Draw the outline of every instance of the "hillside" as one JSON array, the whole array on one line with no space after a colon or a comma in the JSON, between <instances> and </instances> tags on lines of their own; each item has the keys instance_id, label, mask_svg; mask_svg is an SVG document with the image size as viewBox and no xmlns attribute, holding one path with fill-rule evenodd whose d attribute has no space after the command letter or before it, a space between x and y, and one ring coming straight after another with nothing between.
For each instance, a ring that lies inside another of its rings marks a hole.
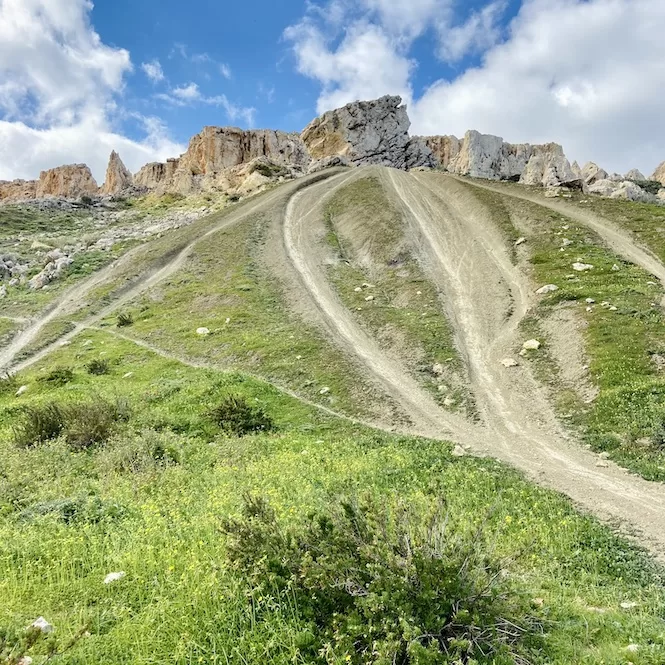
<instances>
[{"instance_id":1,"label":"hillside","mask_svg":"<svg viewBox=\"0 0 665 665\"><path fill-rule=\"evenodd\" d=\"M327 113L291 142L282 169L292 169L293 154L308 164L294 173L271 172L252 195L207 184L266 157L248 146L244 165L228 166L219 133L207 130L213 149L197 142L183 161L198 164L194 191L139 190L87 202L55 199L0 206L0 242L6 283L0 305L0 367L7 371L0 385L0 663L341 663L665 663L662 560L665 550L665 335L663 323L665 276L665 209L652 198L641 202L599 197L553 145L522 148L469 135L464 142L411 138L399 102L363 105L360 129L345 117L357 108ZM132 183L115 157L116 180ZM24 631L39 616L51 627ZM481 173L468 174L490 148ZM376 123L387 128L372 145Z\"/></svg>"}]
</instances>

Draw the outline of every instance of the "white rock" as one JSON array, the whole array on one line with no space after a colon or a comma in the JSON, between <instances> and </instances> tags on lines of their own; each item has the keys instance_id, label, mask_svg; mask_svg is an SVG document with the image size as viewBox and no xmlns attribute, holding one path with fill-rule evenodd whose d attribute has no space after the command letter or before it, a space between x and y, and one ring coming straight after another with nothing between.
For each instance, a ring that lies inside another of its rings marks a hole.
<instances>
[{"instance_id":1,"label":"white rock","mask_svg":"<svg viewBox=\"0 0 665 665\"><path fill-rule=\"evenodd\" d=\"M123 379L128 379L134 376L134 373L132 372L127 372L124 376L123 374Z\"/></svg>"},{"instance_id":2,"label":"white rock","mask_svg":"<svg viewBox=\"0 0 665 665\"><path fill-rule=\"evenodd\" d=\"M24 385L20 387L16 393L16 397L19 397L26 393L28 390L28 386Z\"/></svg>"},{"instance_id":3,"label":"white rock","mask_svg":"<svg viewBox=\"0 0 665 665\"><path fill-rule=\"evenodd\" d=\"M29 629L36 629L42 633L47 634L54 632L54 627L43 617L38 617L29 627Z\"/></svg>"},{"instance_id":4,"label":"white rock","mask_svg":"<svg viewBox=\"0 0 665 665\"><path fill-rule=\"evenodd\" d=\"M621 603L620 602L620 607L627 610L636 608L638 605L638 603L633 601L625 601Z\"/></svg>"},{"instance_id":5,"label":"white rock","mask_svg":"<svg viewBox=\"0 0 665 665\"><path fill-rule=\"evenodd\" d=\"M594 304L597 302L592 298L587 298L586 301L587 304Z\"/></svg>"},{"instance_id":6,"label":"white rock","mask_svg":"<svg viewBox=\"0 0 665 665\"><path fill-rule=\"evenodd\" d=\"M521 237L515 242L515 246L519 246L527 242L527 240L525 237Z\"/></svg>"},{"instance_id":7,"label":"white rock","mask_svg":"<svg viewBox=\"0 0 665 665\"><path fill-rule=\"evenodd\" d=\"M553 284L549 284L542 287L536 291L536 294L540 295L544 295L549 293L552 292L558 291L559 287Z\"/></svg>"},{"instance_id":8,"label":"white rock","mask_svg":"<svg viewBox=\"0 0 665 665\"><path fill-rule=\"evenodd\" d=\"M654 196L650 194L634 183L629 181L623 181L617 189L611 193L610 198L627 200L637 202L650 202L654 201Z\"/></svg>"},{"instance_id":9,"label":"white rock","mask_svg":"<svg viewBox=\"0 0 665 665\"><path fill-rule=\"evenodd\" d=\"M535 339L533 339L526 341L523 345L523 350L527 351L540 349L541 345L540 341L539 341Z\"/></svg>"},{"instance_id":10,"label":"white rock","mask_svg":"<svg viewBox=\"0 0 665 665\"><path fill-rule=\"evenodd\" d=\"M319 394L321 395L325 395L330 393L330 388L328 387L324 387L324 388L320 390Z\"/></svg>"},{"instance_id":11,"label":"white rock","mask_svg":"<svg viewBox=\"0 0 665 665\"><path fill-rule=\"evenodd\" d=\"M579 272L583 272L594 269L594 265L577 262L572 265L572 266L575 271Z\"/></svg>"},{"instance_id":12,"label":"white rock","mask_svg":"<svg viewBox=\"0 0 665 665\"><path fill-rule=\"evenodd\" d=\"M582 169L582 177L587 185L592 185L597 182L608 178L608 173L603 169L593 162L588 162Z\"/></svg>"},{"instance_id":13,"label":"white rock","mask_svg":"<svg viewBox=\"0 0 665 665\"><path fill-rule=\"evenodd\" d=\"M196 334L202 336L207 336L211 334L211 332L208 328L204 327L201 327L196 330Z\"/></svg>"},{"instance_id":14,"label":"white rock","mask_svg":"<svg viewBox=\"0 0 665 665\"><path fill-rule=\"evenodd\" d=\"M455 405L456 403L456 401L452 398L449 397L444 400L444 405L447 407L451 407Z\"/></svg>"},{"instance_id":15,"label":"white rock","mask_svg":"<svg viewBox=\"0 0 665 665\"><path fill-rule=\"evenodd\" d=\"M118 572L113 572L108 574L104 579L104 585L108 585L121 580L126 577L126 574L123 570Z\"/></svg>"},{"instance_id":16,"label":"white rock","mask_svg":"<svg viewBox=\"0 0 665 665\"><path fill-rule=\"evenodd\" d=\"M632 643L625 648L625 650L631 653L635 653L639 651L640 647L636 644Z\"/></svg>"},{"instance_id":17,"label":"white rock","mask_svg":"<svg viewBox=\"0 0 665 665\"><path fill-rule=\"evenodd\" d=\"M30 656L24 656L18 661L17 665L32 665L34 661L33 660Z\"/></svg>"},{"instance_id":18,"label":"white rock","mask_svg":"<svg viewBox=\"0 0 665 665\"><path fill-rule=\"evenodd\" d=\"M631 169L625 176L624 180L630 180L645 181L647 178L637 169Z\"/></svg>"},{"instance_id":19,"label":"white rock","mask_svg":"<svg viewBox=\"0 0 665 665\"><path fill-rule=\"evenodd\" d=\"M611 306L610 305L609 310L614 312L618 311L618 308L615 306Z\"/></svg>"},{"instance_id":20,"label":"white rock","mask_svg":"<svg viewBox=\"0 0 665 665\"><path fill-rule=\"evenodd\" d=\"M604 180L599 180L590 185L588 189L589 193L596 194L605 197L610 197L613 193L619 189L620 184L614 181L607 179L602 179Z\"/></svg>"},{"instance_id":21,"label":"white rock","mask_svg":"<svg viewBox=\"0 0 665 665\"><path fill-rule=\"evenodd\" d=\"M506 368L511 368L518 367L519 363L515 360L511 358L507 358L503 360L502 359L501 364Z\"/></svg>"},{"instance_id":22,"label":"white rock","mask_svg":"<svg viewBox=\"0 0 665 665\"><path fill-rule=\"evenodd\" d=\"M574 243L570 240L566 238L564 238L563 237L562 242L563 247L567 247L573 244Z\"/></svg>"},{"instance_id":23,"label":"white rock","mask_svg":"<svg viewBox=\"0 0 665 665\"><path fill-rule=\"evenodd\" d=\"M6 297L7 293L7 289L6 285L2 284L4 285L0 285L0 299L2 299Z\"/></svg>"},{"instance_id":24,"label":"white rock","mask_svg":"<svg viewBox=\"0 0 665 665\"><path fill-rule=\"evenodd\" d=\"M366 302L371 302L375 300L375 296L369 295L371 296L367 296L365 299Z\"/></svg>"},{"instance_id":25,"label":"white rock","mask_svg":"<svg viewBox=\"0 0 665 665\"><path fill-rule=\"evenodd\" d=\"M357 293L359 293L363 291L362 287L357 287L353 290Z\"/></svg>"},{"instance_id":26,"label":"white rock","mask_svg":"<svg viewBox=\"0 0 665 665\"><path fill-rule=\"evenodd\" d=\"M456 445L452 451L452 455L455 457L465 457L467 454L466 450L462 447L460 445Z\"/></svg>"}]
</instances>

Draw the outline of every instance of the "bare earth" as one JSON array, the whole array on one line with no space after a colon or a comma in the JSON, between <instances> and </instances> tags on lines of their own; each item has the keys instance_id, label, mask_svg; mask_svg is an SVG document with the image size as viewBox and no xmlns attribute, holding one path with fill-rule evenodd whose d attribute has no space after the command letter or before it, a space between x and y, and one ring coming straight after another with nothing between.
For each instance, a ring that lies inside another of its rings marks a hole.
<instances>
[{"instance_id":1,"label":"bare earth","mask_svg":"<svg viewBox=\"0 0 665 665\"><path fill-rule=\"evenodd\" d=\"M200 241L254 214L286 205L279 251L285 251L290 270L296 275L301 297L314 309L331 339L364 366L369 378L400 403L414 425L406 430L461 444L481 454L494 456L516 467L541 484L566 494L582 507L605 520L617 520L657 554L665 556L665 486L640 479L588 451L569 438L556 419L545 392L524 365L506 369L502 364L524 340L519 338L518 326L535 301L534 286L520 267L512 264L509 247L494 223L490 211L474 197L472 191L452 177L430 173L413 173L373 168L389 192L401 205L408 223L408 235L431 279L443 294L449 317L455 329L457 345L467 364L472 389L480 414L480 424L442 410L394 356L389 356L371 336L361 328L327 281L324 262L325 252L316 238L325 200L342 186L369 173L364 169L334 173L328 179L314 178L281 187L228 215L212 227L203 230L180 253L158 268L141 275L117 300L47 349L15 366L14 360L50 320L76 311L88 292L117 274L120 265L132 260L130 254L64 295L52 309L17 336L10 346L0 352L0 367L25 368L139 294L157 286L183 266ZM649 271L665 283L665 267L653 254L638 246L630 236L594 214L529 192L500 189L501 194L522 198L554 210L592 228L617 254ZM492 184L472 184L494 190Z\"/></svg>"}]
</instances>

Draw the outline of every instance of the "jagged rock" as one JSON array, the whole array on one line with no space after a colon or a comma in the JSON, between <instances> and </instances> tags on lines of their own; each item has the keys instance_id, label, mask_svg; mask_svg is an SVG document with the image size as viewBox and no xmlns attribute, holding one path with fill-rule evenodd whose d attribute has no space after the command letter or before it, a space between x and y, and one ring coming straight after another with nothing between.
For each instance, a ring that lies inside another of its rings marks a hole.
<instances>
[{"instance_id":1,"label":"jagged rock","mask_svg":"<svg viewBox=\"0 0 665 665\"><path fill-rule=\"evenodd\" d=\"M34 290L38 290L43 288L60 277L64 270L70 266L73 262L72 258L62 254L61 250L56 250L47 255L48 262L42 271L28 281L28 287Z\"/></svg>"},{"instance_id":2,"label":"jagged rock","mask_svg":"<svg viewBox=\"0 0 665 665\"><path fill-rule=\"evenodd\" d=\"M312 158L317 161L336 155L346 157L355 166L374 164L406 169L422 166L436 166L436 161L424 141L418 138L412 140L408 133L410 123L405 106L401 105L401 97L386 96L378 100L356 102L349 104L342 108L327 112L308 125L303 131L301 136Z\"/></svg>"},{"instance_id":3,"label":"jagged rock","mask_svg":"<svg viewBox=\"0 0 665 665\"><path fill-rule=\"evenodd\" d=\"M625 175L624 180L633 181L645 181L646 177L637 169L632 169Z\"/></svg>"},{"instance_id":4,"label":"jagged rock","mask_svg":"<svg viewBox=\"0 0 665 665\"><path fill-rule=\"evenodd\" d=\"M107 195L115 195L129 188L133 185L133 177L122 161L118 153L112 151L107 169L105 182L101 189L101 193Z\"/></svg>"},{"instance_id":5,"label":"jagged rock","mask_svg":"<svg viewBox=\"0 0 665 665\"><path fill-rule=\"evenodd\" d=\"M573 170L563 151L563 147L555 143L536 146L531 146L533 153L520 179L520 183L528 185L540 185L547 188L552 187L564 187L581 189L583 185Z\"/></svg>"},{"instance_id":6,"label":"jagged rock","mask_svg":"<svg viewBox=\"0 0 665 665\"><path fill-rule=\"evenodd\" d=\"M583 180L583 175L582 170L577 161L574 161L572 165L571 164L571 168L577 179Z\"/></svg>"},{"instance_id":7,"label":"jagged rock","mask_svg":"<svg viewBox=\"0 0 665 665\"><path fill-rule=\"evenodd\" d=\"M620 183L618 188L610 194L610 198L615 199L623 199L631 201L646 202L654 202L654 197L636 184L630 181L625 181Z\"/></svg>"},{"instance_id":8,"label":"jagged rock","mask_svg":"<svg viewBox=\"0 0 665 665\"><path fill-rule=\"evenodd\" d=\"M134 177L134 184L138 187L150 190L165 188L167 184L171 181L179 163L179 159L173 158L164 163L155 162L144 165Z\"/></svg>"},{"instance_id":9,"label":"jagged rock","mask_svg":"<svg viewBox=\"0 0 665 665\"><path fill-rule=\"evenodd\" d=\"M451 161L455 159L461 151L462 143L457 137L450 135L444 136L436 136L424 137L422 139L442 168L447 169Z\"/></svg>"},{"instance_id":10,"label":"jagged rock","mask_svg":"<svg viewBox=\"0 0 665 665\"><path fill-rule=\"evenodd\" d=\"M83 196L96 196L99 188L88 166L84 164L62 166L42 172L36 189L36 198L57 197L73 199Z\"/></svg>"},{"instance_id":11,"label":"jagged rock","mask_svg":"<svg viewBox=\"0 0 665 665\"><path fill-rule=\"evenodd\" d=\"M588 162L582 169L582 176L586 184L590 186L599 181L608 179L608 173L603 169L593 162Z\"/></svg>"},{"instance_id":12,"label":"jagged rock","mask_svg":"<svg viewBox=\"0 0 665 665\"><path fill-rule=\"evenodd\" d=\"M604 197L609 197L619 188L620 184L614 181L607 179L603 179L595 182L588 187L588 192L593 194L597 194Z\"/></svg>"},{"instance_id":13,"label":"jagged rock","mask_svg":"<svg viewBox=\"0 0 665 665\"><path fill-rule=\"evenodd\" d=\"M665 160L657 167L652 176L651 180L659 182L665 187Z\"/></svg>"},{"instance_id":14,"label":"jagged rock","mask_svg":"<svg viewBox=\"0 0 665 665\"><path fill-rule=\"evenodd\" d=\"M37 186L37 180L28 181L19 179L12 181L0 181L0 201L5 202L16 202L30 200L36 198Z\"/></svg>"},{"instance_id":15,"label":"jagged rock","mask_svg":"<svg viewBox=\"0 0 665 665\"><path fill-rule=\"evenodd\" d=\"M620 183L624 181L624 177L621 174L615 173L612 174L607 177L611 181Z\"/></svg>"}]
</instances>

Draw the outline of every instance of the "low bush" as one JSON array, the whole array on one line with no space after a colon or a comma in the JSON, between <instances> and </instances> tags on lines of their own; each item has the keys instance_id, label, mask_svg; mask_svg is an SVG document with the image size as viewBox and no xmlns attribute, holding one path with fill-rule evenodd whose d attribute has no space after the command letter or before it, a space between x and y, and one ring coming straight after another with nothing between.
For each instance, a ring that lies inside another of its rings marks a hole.
<instances>
[{"instance_id":1,"label":"low bush","mask_svg":"<svg viewBox=\"0 0 665 665\"><path fill-rule=\"evenodd\" d=\"M47 375L40 377L39 381L50 385L56 387L64 386L74 380L74 373L72 369L67 367L56 367L50 371Z\"/></svg>"},{"instance_id":2,"label":"low bush","mask_svg":"<svg viewBox=\"0 0 665 665\"><path fill-rule=\"evenodd\" d=\"M100 455L99 463L101 467L114 472L138 473L162 467L178 464L182 461L183 451L180 437L169 431L158 431L147 429L139 433L124 433L113 438Z\"/></svg>"},{"instance_id":3,"label":"low bush","mask_svg":"<svg viewBox=\"0 0 665 665\"><path fill-rule=\"evenodd\" d=\"M24 407L21 411L21 420L14 428L14 440L17 446L24 448L34 447L64 436L67 444L75 451L80 451L105 442L113 433L119 424L129 419L129 408L125 403L118 401L114 403L99 399L65 405L53 403Z\"/></svg>"},{"instance_id":4,"label":"low bush","mask_svg":"<svg viewBox=\"0 0 665 665\"><path fill-rule=\"evenodd\" d=\"M306 624L300 647L304 663L331 663L424 665L450 663L526 663L529 650L539 648L542 629L525 595L512 586L503 570L507 562L494 558L489 540L482 527L475 531L463 530L452 525L442 504L428 515L413 509L366 503L345 502L338 508L312 515L302 527L282 527L275 513L265 500L246 496L241 518L225 520L221 527L227 538L227 552L232 566L247 580L248 592L257 618L268 616L275 602L292 608L295 603L298 620Z\"/></svg>"},{"instance_id":5,"label":"low bush","mask_svg":"<svg viewBox=\"0 0 665 665\"><path fill-rule=\"evenodd\" d=\"M0 395L13 394L17 392L19 388L18 381L14 375L6 372L0 374Z\"/></svg>"},{"instance_id":6,"label":"low bush","mask_svg":"<svg viewBox=\"0 0 665 665\"><path fill-rule=\"evenodd\" d=\"M227 395L221 401L211 412L211 416L215 423L221 427L225 432L239 436L265 431L272 431L275 427L272 419L259 405L251 404L245 397L234 395Z\"/></svg>"},{"instance_id":7,"label":"low bush","mask_svg":"<svg viewBox=\"0 0 665 665\"><path fill-rule=\"evenodd\" d=\"M663 186L659 181L649 180L633 180L632 182L650 194L657 195L660 190Z\"/></svg>"},{"instance_id":8,"label":"low bush","mask_svg":"<svg viewBox=\"0 0 665 665\"><path fill-rule=\"evenodd\" d=\"M122 519L127 513L126 509L118 503L110 501L106 502L95 496L81 496L36 503L21 511L19 516L22 520L29 521L49 515L54 516L66 524L97 524L103 521Z\"/></svg>"},{"instance_id":9,"label":"low bush","mask_svg":"<svg viewBox=\"0 0 665 665\"><path fill-rule=\"evenodd\" d=\"M134 321L133 316L129 313L121 313L117 315L117 327L127 327L133 325Z\"/></svg>"},{"instance_id":10,"label":"low bush","mask_svg":"<svg viewBox=\"0 0 665 665\"><path fill-rule=\"evenodd\" d=\"M86 369L88 373L92 375L99 376L109 374L110 370L110 361L103 359L94 359L86 365Z\"/></svg>"}]
</instances>

